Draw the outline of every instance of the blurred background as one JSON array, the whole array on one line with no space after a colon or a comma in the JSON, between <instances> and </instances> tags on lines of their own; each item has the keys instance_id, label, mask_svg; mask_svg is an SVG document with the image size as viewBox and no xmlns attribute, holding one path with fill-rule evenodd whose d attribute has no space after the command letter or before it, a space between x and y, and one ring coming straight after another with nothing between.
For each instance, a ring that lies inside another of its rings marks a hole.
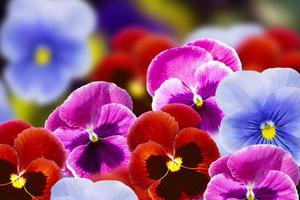
<instances>
[{"instance_id":1,"label":"blurred background","mask_svg":"<svg viewBox=\"0 0 300 200\"><path fill-rule=\"evenodd\" d=\"M215 38L235 48L240 56L244 69L261 71L269 67L293 67L299 71L300 63L300 39L298 34L300 30L300 0L187 0L183 1L179 0L87 0L83 1L91 6L95 19L95 24L92 33L85 39L91 61L88 65L84 66L88 69L86 73L72 78L63 88L58 84L55 89L62 91L48 99L47 95L40 97L27 95L31 89L24 87L16 87L12 79L4 76L11 63L11 59L4 52L0 57L0 122L16 118L26 120L37 126L42 126L49 115L56 106L63 102L70 93L77 88L92 81L110 81L127 90L134 100L134 112L138 115L151 109L151 99L146 90L146 74L147 68L152 59L160 52L166 49L174 47L202 37ZM7 22L10 0L1 0L0 3L1 25ZM49 59L49 53L43 49L39 49L37 60L41 63ZM23 40L31 40L26 35L31 27L23 27L25 34ZM6 38L2 36L1 43L6 44ZM63 8L57 12L65 12ZM18 33L23 34L22 28ZM1 45L4 49L8 45ZM56 77L52 77L54 84ZM21 86L29 82L24 81ZM47 87L43 93L47 94ZM82 15L79 11L78 16Z\"/></svg>"}]
</instances>

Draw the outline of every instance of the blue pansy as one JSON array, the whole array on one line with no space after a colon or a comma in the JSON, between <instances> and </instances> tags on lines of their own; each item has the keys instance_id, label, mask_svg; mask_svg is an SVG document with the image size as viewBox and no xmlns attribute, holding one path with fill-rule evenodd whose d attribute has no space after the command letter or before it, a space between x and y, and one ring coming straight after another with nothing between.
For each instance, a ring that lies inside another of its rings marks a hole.
<instances>
[{"instance_id":1,"label":"blue pansy","mask_svg":"<svg viewBox=\"0 0 300 200\"><path fill-rule=\"evenodd\" d=\"M255 144L272 144L281 147L290 153L297 162L300 163L300 76L298 72L292 69L286 68L275 68L266 70L261 73L250 71L243 71L234 73L222 81L217 91L216 97L218 105L224 112L225 116L222 122L220 130L222 143L227 150L233 152L247 146Z\"/></svg>"},{"instance_id":2,"label":"blue pansy","mask_svg":"<svg viewBox=\"0 0 300 200\"><path fill-rule=\"evenodd\" d=\"M94 183L88 179L80 178L63 178L54 185L51 191L51 200L97 200L101 199L110 200L136 200L138 199L136 195L131 188L122 183L118 181L99 181Z\"/></svg>"},{"instance_id":3,"label":"blue pansy","mask_svg":"<svg viewBox=\"0 0 300 200\"><path fill-rule=\"evenodd\" d=\"M42 104L52 102L62 95L67 88L71 80L84 75L88 71L91 60L87 43L87 39L94 29L95 23L95 17L93 11L84 1L78 0L70 0L66 1L54 0L13 0L9 5L7 11L7 15L2 26L1 33L1 51L3 55L8 61L8 65L5 70L5 77L9 85L16 94L27 100L35 101Z\"/></svg>"},{"instance_id":4,"label":"blue pansy","mask_svg":"<svg viewBox=\"0 0 300 200\"><path fill-rule=\"evenodd\" d=\"M12 110L8 101L7 95L4 87L1 81L0 82L0 123L13 119L13 114Z\"/></svg>"}]
</instances>

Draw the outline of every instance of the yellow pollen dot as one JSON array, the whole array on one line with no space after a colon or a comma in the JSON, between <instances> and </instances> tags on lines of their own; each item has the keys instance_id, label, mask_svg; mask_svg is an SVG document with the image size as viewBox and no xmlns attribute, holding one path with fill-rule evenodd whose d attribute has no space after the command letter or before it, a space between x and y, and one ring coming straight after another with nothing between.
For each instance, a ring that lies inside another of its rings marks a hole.
<instances>
[{"instance_id":1,"label":"yellow pollen dot","mask_svg":"<svg viewBox=\"0 0 300 200\"><path fill-rule=\"evenodd\" d=\"M203 106L204 102L202 98L200 97L202 96L196 95L194 96L194 100L193 100L197 108L198 107L199 108Z\"/></svg>"},{"instance_id":2,"label":"yellow pollen dot","mask_svg":"<svg viewBox=\"0 0 300 200\"><path fill-rule=\"evenodd\" d=\"M51 52L47 47L40 47L36 50L35 55L35 61L39 66L43 66L49 64L51 60L52 57Z\"/></svg>"},{"instance_id":3,"label":"yellow pollen dot","mask_svg":"<svg viewBox=\"0 0 300 200\"><path fill-rule=\"evenodd\" d=\"M18 189L20 189L25 186L26 180L26 179L15 174L11 174L10 179L12 183L12 186Z\"/></svg>"},{"instance_id":4,"label":"yellow pollen dot","mask_svg":"<svg viewBox=\"0 0 300 200\"><path fill-rule=\"evenodd\" d=\"M274 138L276 135L276 129L273 123L270 123L266 122L268 123L263 124L261 128L261 132L264 138L264 139L269 140L275 139Z\"/></svg>"},{"instance_id":5,"label":"yellow pollen dot","mask_svg":"<svg viewBox=\"0 0 300 200\"><path fill-rule=\"evenodd\" d=\"M247 197L247 200L255 200L254 196L252 195L251 195Z\"/></svg>"},{"instance_id":6,"label":"yellow pollen dot","mask_svg":"<svg viewBox=\"0 0 300 200\"><path fill-rule=\"evenodd\" d=\"M170 171L172 172L176 172L180 170L182 162L182 158L178 157L179 158L175 158L175 159L168 162L167 161L167 166Z\"/></svg>"},{"instance_id":7,"label":"yellow pollen dot","mask_svg":"<svg viewBox=\"0 0 300 200\"><path fill-rule=\"evenodd\" d=\"M144 97L145 93L146 93L145 86L141 83L137 81L131 81L128 85L128 90L131 95L132 96L136 98L140 98Z\"/></svg>"}]
</instances>

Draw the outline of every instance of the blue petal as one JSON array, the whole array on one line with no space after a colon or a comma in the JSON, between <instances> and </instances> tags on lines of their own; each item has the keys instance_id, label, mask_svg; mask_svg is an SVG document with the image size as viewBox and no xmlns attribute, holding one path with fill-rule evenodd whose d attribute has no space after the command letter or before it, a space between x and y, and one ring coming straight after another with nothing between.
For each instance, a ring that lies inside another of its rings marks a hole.
<instances>
[{"instance_id":1,"label":"blue petal","mask_svg":"<svg viewBox=\"0 0 300 200\"><path fill-rule=\"evenodd\" d=\"M0 82L0 123L3 122L13 119L13 113L10 105L9 104L6 93L1 81Z\"/></svg>"},{"instance_id":2,"label":"blue petal","mask_svg":"<svg viewBox=\"0 0 300 200\"><path fill-rule=\"evenodd\" d=\"M76 199L87 200L85 197L85 196L83 191L85 190L93 184L92 181L88 180L89 179L75 178L63 178L54 185L51 190L51 200L58 200L62 198L63 197L67 197Z\"/></svg>"},{"instance_id":3,"label":"blue petal","mask_svg":"<svg viewBox=\"0 0 300 200\"><path fill-rule=\"evenodd\" d=\"M86 200L99 200L99 194L101 194L101 199L110 200L138 200L138 199L136 195L131 188L130 188L124 184L118 181L100 181L96 183L91 187L90 187L86 190L85 191Z\"/></svg>"},{"instance_id":4,"label":"blue petal","mask_svg":"<svg viewBox=\"0 0 300 200\"><path fill-rule=\"evenodd\" d=\"M18 63L7 67L5 73L5 77L9 85L14 92L21 97L26 100L30 101L34 101L40 104L47 104L52 102L58 99L64 92L68 87L70 81L70 77L66 74L64 74L60 71L54 68L59 68L60 65L53 65L42 68L34 65L22 63Z\"/></svg>"},{"instance_id":5,"label":"blue petal","mask_svg":"<svg viewBox=\"0 0 300 200\"><path fill-rule=\"evenodd\" d=\"M232 73L221 81L216 93L216 99L219 106L223 111L225 115L240 111L252 110L263 105L269 95L268 90L269 92L271 82L269 80L265 80L260 73L252 71L241 71Z\"/></svg>"},{"instance_id":6,"label":"blue petal","mask_svg":"<svg viewBox=\"0 0 300 200\"><path fill-rule=\"evenodd\" d=\"M272 90L274 91L283 87L295 87L300 88L300 75L296 70L289 68L270 68L261 73L265 79L269 79L270 82L271 80L272 86Z\"/></svg>"}]
</instances>

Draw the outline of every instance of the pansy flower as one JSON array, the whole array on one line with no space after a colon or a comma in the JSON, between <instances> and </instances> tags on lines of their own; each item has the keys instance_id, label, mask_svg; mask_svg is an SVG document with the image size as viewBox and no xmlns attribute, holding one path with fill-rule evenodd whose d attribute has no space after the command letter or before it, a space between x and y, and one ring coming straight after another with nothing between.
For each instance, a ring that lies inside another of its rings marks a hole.
<instances>
[{"instance_id":1,"label":"pansy flower","mask_svg":"<svg viewBox=\"0 0 300 200\"><path fill-rule=\"evenodd\" d=\"M254 199L265 200L277 199L292 200L298 200L298 195L296 189L299 179L299 169L297 165L289 154L281 148L270 145L253 145L231 155L221 158L213 163L210 168L210 174L212 178L204 195L205 200L241 199L254 200Z\"/></svg>"},{"instance_id":2,"label":"pansy flower","mask_svg":"<svg viewBox=\"0 0 300 200\"><path fill-rule=\"evenodd\" d=\"M88 46L86 41L93 30L95 21L93 12L89 6L82 0L63 1L55 0L24 0L22 1L14 0L10 2L7 11L8 11L2 27L1 42L1 52L8 62L4 75L11 89L19 96L26 100L34 101L38 103L45 104L52 102L62 95L67 88L71 80L84 75L89 70L90 60L91 62Z\"/></svg>"},{"instance_id":3,"label":"pansy flower","mask_svg":"<svg viewBox=\"0 0 300 200\"><path fill-rule=\"evenodd\" d=\"M63 166L65 159L65 151L61 142L48 130L41 128L31 128L29 124L21 121L10 121L0 125L0 194L1 198L15 200L33 200L37 199L46 200L50 198L50 189L61 177L61 167Z\"/></svg>"},{"instance_id":4,"label":"pansy flower","mask_svg":"<svg viewBox=\"0 0 300 200\"><path fill-rule=\"evenodd\" d=\"M13 117L13 112L10 105L8 101L7 95L4 87L1 81L0 82L0 111L1 109L0 118L0 122L4 122L12 119Z\"/></svg>"},{"instance_id":5,"label":"pansy flower","mask_svg":"<svg viewBox=\"0 0 300 200\"><path fill-rule=\"evenodd\" d=\"M290 153L297 162L300 163L300 103L300 76L298 72L289 68L275 68L266 70L261 73L250 71L237 72L224 79L219 86L217 90L216 97L218 105L223 111L225 115L221 125L220 132L221 140L225 148L230 152L234 152L247 146L255 144L272 144L281 147Z\"/></svg>"},{"instance_id":6,"label":"pansy flower","mask_svg":"<svg viewBox=\"0 0 300 200\"><path fill-rule=\"evenodd\" d=\"M282 27L275 28L269 29L260 34L246 39L242 42L236 48L240 58L243 65L243 69L261 71L271 67L290 67L296 69L300 72L300 37L298 33L291 29Z\"/></svg>"},{"instance_id":7,"label":"pansy flower","mask_svg":"<svg viewBox=\"0 0 300 200\"><path fill-rule=\"evenodd\" d=\"M150 95L153 96L153 101L152 106L153 110L158 110L165 105L172 103L182 103L192 107L197 111L198 111L203 120L199 128L206 130L212 134L217 132L223 116L222 112L217 105L215 99L215 93L220 81L233 71L241 70L241 64L235 51L235 50L220 42L210 39L200 39L182 47L174 48L164 51L154 58L148 69L147 80L147 88Z\"/></svg>"},{"instance_id":8,"label":"pansy flower","mask_svg":"<svg viewBox=\"0 0 300 200\"><path fill-rule=\"evenodd\" d=\"M133 99L134 109L134 113L139 115L147 111L151 110L151 98L147 93L145 84L146 80L146 73L148 66L153 58L162 51L175 46L174 42L166 36L165 36L150 32L144 29L136 27L132 27L122 30L113 37L111 41L112 51L104 57L93 72L91 77L92 81L106 81L113 82L119 86L126 89Z\"/></svg>"},{"instance_id":9,"label":"pansy flower","mask_svg":"<svg viewBox=\"0 0 300 200\"><path fill-rule=\"evenodd\" d=\"M129 167L129 174L131 182L134 186L142 190L148 191L149 196L153 199L167 199L194 198L202 195L209 180L208 172L209 164L219 157L219 153L215 143L206 132L196 128L186 128L183 121L179 120L182 128L179 132L178 124L170 114L160 111L152 111L141 115L131 127L128 137L129 150L133 151L131 161ZM168 111L171 108L163 108Z\"/></svg>"},{"instance_id":10,"label":"pansy flower","mask_svg":"<svg viewBox=\"0 0 300 200\"><path fill-rule=\"evenodd\" d=\"M97 200L101 199L110 200L138 200L136 195L129 187L122 183L118 181L99 181L94 183L88 179L80 178L63 178L54 185L51 191L51 200Z\"/></svg>"},{"instance_id":11,"label":"pansy flower","mask_svg":"<svg viewBox=\"0 0 300 200\"><path fill-rule=\"evenodd\" d=\"M82 87L74 91L63 104L58 107L49 117L45 126L53 132L64 144L68 154L66 164L67 169L75 176L86 177L98 173L103 173L128 164L130 156L126 142L126 136L129 128L136 118L132 111L132 102L130 97L126 91L116 86L115 84L106 82L93 82Z\"/></svg>"}]
</instances>

